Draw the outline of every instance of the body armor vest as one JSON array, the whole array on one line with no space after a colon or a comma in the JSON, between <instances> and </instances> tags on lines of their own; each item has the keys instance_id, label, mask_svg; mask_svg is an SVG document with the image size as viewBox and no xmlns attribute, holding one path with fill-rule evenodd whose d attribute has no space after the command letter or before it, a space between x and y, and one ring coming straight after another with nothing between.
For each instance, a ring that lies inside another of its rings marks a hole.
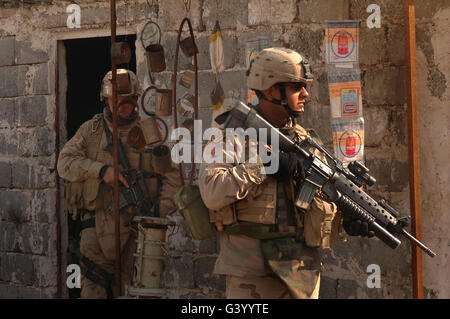
<instances>
[{"instance_id":1,"label":"body armor vest","mask_svg":"<svg viewBox=\"0 0 450 319\"><path fill-rule=\"evenodd\" d=\"M71 182L66 184L66 191L65 196L68 203L75 204L77 209L85 209L90 211L94 211L106 208L113 199L113 191L110 187L103 183L100 178L91 178L81 182ZM87 147L86 154L88 158L98 161L113 167L113 157L108 150L108 146L103 126L103 114L96 114L87 126L89 130L85 135ZM121 135L119 130L119 135L122 139L122 143L130 163L131 167L143 170L147 177L145 180L150 193L150 197L153 201L158 193L158 179L154 177L151 162L152 157L151 153L136 150L128 145ZM127 210L132 211L133 207L128 207ZM123 168L119 167L119 170Z\"/></svg>"},{"instance_id":2,"label":"body armor vest","mask_svg":"<svg viewBox=\"0 0 450 319\"><path fill-rule=\"evenodd\" d=\"M300 240L304 240L307 246L328 249L337 242L338 235L341 231L341 214L337 214L336 205L327 201L320 193L315 197L310 209L304 211L295 207L293 203L296 187L295 182L291 179L285 182L281 182L269 177L263 184L259 185L256 193L234 203L218 211L210 211L210 221L230 235L244 235L258 239L268 239L288 237L295 237ZM283 133L288 135L298 143L309 135L307 131L299 125L282 128ZM325 156L319 152L315 152L318 157L325 161Z\"/></svg>"}]
</instances>

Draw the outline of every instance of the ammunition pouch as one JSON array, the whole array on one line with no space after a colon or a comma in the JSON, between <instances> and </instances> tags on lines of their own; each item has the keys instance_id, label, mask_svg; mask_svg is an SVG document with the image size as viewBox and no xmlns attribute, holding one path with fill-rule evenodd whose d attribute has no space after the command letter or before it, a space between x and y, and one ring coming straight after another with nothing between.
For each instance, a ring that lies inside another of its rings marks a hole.
<instances>
[{"instance_id":1,"label":"ammunition pouch","mask_svg":"<svg viewBox=\"0 0 450 319\"><path fill-rule=\"evenodd\" d=\"M243 200L234 204L237 208L237 216L238 222L230 225L225 228L225 232L230 235L243 235L260 240L291 237L296 237L297 231L297 225L292 202L288 196L283 183L272 179L256 196L250 197L247 201Z\"/></svg>"},{"instance_id":2,"label":"ammunition pouch","mask_svg":"<svg viewBox=\"0 0 450 319\"><path fill-rule=\"evenodd\" d=\"M83 200L83 182L66 182L65 185L64 196L68 207L68 211L71 216L73 221L77 220L78 211L84 207Z\"/></svg>"},{"instance_id":3,"label":"ammunition pouch","mask_svg":"<svg viewBox=\"0 0 450 319\"><path fill-rule=\"evenodd\" d=\"M83 201L84 205L83 206L87 209L91 210L95 210L97 207L96 199L97 199L100 187L100 185L102 181L99 177L94 179L87 179L83 184Z\"/></svg>"},{"instance_id":4,"label":"ammunition pouch","mask_svg":"<svg viewBox=\"0 0 450 319\"><path fill-rule=\"evenodd\" d=\"M222 231L224 227L236 223L237 220L236 215L235 203L231 204L233 205L226 206L219 210L209 210L209 221L214 224L219 231Z\"/></svg>"},{"instance_id":5,"label":"ammunition pouch","mask_svg":"<svg viewBox=\"0 0 450 319\"><path fill-rule=\"evenodd\" d=\"M267 180L267 181L257 189L257 193L250 195L250 194L245 198L235 203L235 207L237 220L247 222L265 224L276 224L277 204L277 182L275 179Z\"/></svg>"},{"instance_id":6,"label":"ammunition pouch","mask_svg":"<svg viewBox=\"0 0 450 319\"><path fill-rule=\"evenodd\" d=\"M304 239L307 246L320 248L324 250L329 250L333 245L337 243L339 233L341 232L341 214L337 212L337 208L335 204L317 196L314 198L310 208L304 214Z\"/></svg>"}]
</instances>

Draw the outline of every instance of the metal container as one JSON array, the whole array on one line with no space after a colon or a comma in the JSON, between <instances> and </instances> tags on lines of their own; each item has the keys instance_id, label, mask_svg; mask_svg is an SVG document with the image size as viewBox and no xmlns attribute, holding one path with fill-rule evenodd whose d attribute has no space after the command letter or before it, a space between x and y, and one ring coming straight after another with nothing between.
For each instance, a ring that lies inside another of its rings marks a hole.
<instances>
[{"instance_id":1,"label":"metal container","mask_svg":"<svg viewBox=\"0 0 450 319\"><path fill-rule=\"evenodd\" d=\"M127 287L127 295L138 296L161 297L166 293L161 286L161 277L164 266L164 262L167 259L164 246L166 245L165 239L168 226L175 226L175 222L169 220L165 218L161 218L142 216L134 216L133 221L137 223L137 229L138 231L136 251L134 255L134 266L132 286Z\"/></svg>"},{"instance_id":2,"label":"metal container","mask_svg":"<svg viewBox=\"0 0 450 319\"><path fill-rule=\"evenodd\" d=\"M142 132L144 136L146 144L149 145L161 142L162 140L162 135L159 129L155 118L154 117L150 117L145 120L141 121L139 124L142 130Z\"/></svg>"},{"instance_id":3,"label":"metal container","mask_svg":"<svg viewBox=\"0 0 450 319\"><path fill-rule=\"evenodd\" d=\"M146 142L142 129L138 126L134 126L129 132L127 138L127 144L139 150L143 150L145 148Z\"/></svg>"},{"instance_id":4,"label":"metal container","mask_svg":"<svg viewBox=\"0 0 450 319\"><path fill-rule=\"evenodd\" d=\"M111 58L114 63L119 64L129 63L129 62L131 58L131 50L127 42L116 42L112 44L111 49Z\"/></svg>"},{"instance_id":5,"label":"metal container","mask_svg":"<svg viewBox=\"0 0 450 319\"><path fill-rule=\"evenodd\" d=\"M194 71L190 70L185 70L187 71L184 71L180 79L179 84L187 88L190 88L194 80L195 76L195 75Z\"/></svg>"},{"instance_id":6,"label":"metal container","mask_svg":"<svg viewBox=\"0 0 450 319\"><path fill-rule=\"evenodd\" d=\"M190 113L193 113L194 111L195 97L192 95L188 93L185 93L181 99L179 101L177 105L177 111L184 116L185 116Z\"/></svg>"},{"instance_id":7,"label":"metal container","mask_svg":"<svg viewBox=\"0 0 450 319\"><path fill-rule=\"evenodd\" d=\"M198 49L194 41L191 36L190 36L180 41L180 46L184 55L187 57L192 57L193 55L198 53Z\"/></svg>"},{"instance_id":8,"label":"metal container","mask_svg":"<svg viewBox=\"0 0 450 319\"><path fill-rule=\"evenodd\" d=\"M116 77L117 89L117 94L124 95L130 94L132 92L132 88L130 78L127 72L123 73L117 73ZM126 103L131 103L128 99ZM123 102L120 104L124 104Z\"/></svg>"},{"instance_id":9,"label":"metal container","mask_svg":"<svg viewBox=\"0 0 450 319\"><path fill-rule=\"evenodd\" d=\"M161 116L170 116L172 113L172 90L170 89L157 89L157 102L155 111L156 115Z\"/></svg>"},{"instance_id":10,"label":"metal container","mask_svg":"<svg viewBox=\"0 0 450 319\"><path fill-rule=\"evenodd\" d=\"M148 71L150 72L157 73L164 71L166 68L164 50L163 46L160 44L151 44L145 48L146 52L144 53L146 54Z\"/></svg>"},{"instance_id":11,"label":"metal container","mask_svg":"<svg viewBox=\"0 0 450 319\"><path fill-rule=\"evenodd\" d=\"M163 175L171 169L172 165L170 148L168 146L164 145L159 145L153 149L152 154L153 154L152 159L152 165L155 173Z\"/></svg>"}]
</instances>

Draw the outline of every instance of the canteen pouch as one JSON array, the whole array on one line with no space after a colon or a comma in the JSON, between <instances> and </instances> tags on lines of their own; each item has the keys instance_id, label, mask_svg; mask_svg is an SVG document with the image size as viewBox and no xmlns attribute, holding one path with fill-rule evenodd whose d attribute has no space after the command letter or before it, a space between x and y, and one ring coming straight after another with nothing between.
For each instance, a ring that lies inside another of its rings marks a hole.
<instances>
[{"instance_id":1,"label":"canteen pouch","mask_svg":"<svg viewBox=\"0 0 450 319\"><path fill-rule=\"evenodd\" d=\"M174 200L178 207L183 213L187 225L194 239L199 240L207 239L213 237L215 234L215 230L209 219L209 211L202 200L198 186L192 185L183 185L174 196Z\"/></svg>"}]
</instances>

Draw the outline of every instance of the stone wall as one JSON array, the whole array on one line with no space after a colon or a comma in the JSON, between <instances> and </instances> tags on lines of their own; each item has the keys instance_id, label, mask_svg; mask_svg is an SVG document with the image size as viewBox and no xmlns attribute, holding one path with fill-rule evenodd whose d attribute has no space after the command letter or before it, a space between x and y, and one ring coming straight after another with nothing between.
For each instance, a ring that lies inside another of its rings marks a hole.
<instances>
[{"instance_id":1,"label":"stone wall","mask_svg":"<svg viewBox=\"0 0 450 319\"><path fill-rule=\"evenodd\" d=\"M245 41L263 35L268 37L270 46L284 46L303 52L311 60L316 79L311 88L311 99L302 122L307 127L314 127L328 146L332 146L327 76L325 64L324 25L325 20L360 20L360 67L362 75L366 146L366 163L378 182L369 192L388 199L394 207L406 214L409 208L406 101L404 79L405 73L402 6L399 0L248 0L215 1L211 0L192 0L188 14L194 28L198 49L200 107L208 107L214 79L209 60L209 38L217 18L222 28L225 56L225 71L219 76L227 97L226 104L231 105L238 99L245 100L247 90L245 82ZM21 298L51 298L56 296L56 210L55 137L55 69L57 40L109 35L109 1L77 0L81 8L81 29L70 29L66 27L68 1L4 1L0 2L0 297ZM446 213L449 205L445 190L449 189L448 149L443 150L449 127L447 78L450 74L448 52L449 3L444 0L418 1L416 8L417 30L418 87L420 110L422 205L424 240L440 254L433 260L424 255L424 284L426 297L449 298L450 291L445 285L449 280L448 260L449 244L446 230L450 223ZM395 252L379 241L349 238L348 242L337 245L332 252L324 253L324 272L322 278L321 298L397 298L412 297L410 246L405 240ZM211 274L218 251L217 240L193 241L180 215L174 214L179 227L176 233L169 236L171 257L166 265L165 282L170 298L220 298L224 296L225 279ZM171 86L177 30L185 12L182 0L147 1L117 2L118 33L139 33L148 18L156 20L163 30L162 43L165 47L167 70L155 77L157 86ZM144 88L150 85L142 46L137 42L137 74ZM368 29L366 7L374 2L381 7L381 28ZM369 289L366 285L369 264L378 264L381 270L381 288ZM200 114L205 129L211 122L211 110L202 108ZM180 67L191 61L180 54L179 63ZM183 92L182 87L177 87L179 97Z\"/></svg>"},{"instance_id":2,"label":"stone wall","mask_svg":"<svg viewBox=\"0 0 450 319\"><path fill-rule=\"evenodd\" d=\"M0 88L0 151L1 155L0 174L0 200L1 204L0 213L1 218L0 227L1 238L0 243L0 262L1 272L0 295L14 297L49 297L53 295L56 276L55 267L55 234L53 230L55 223L55 176L53 172L54 160L54 135L49 124L53 122L50 105L52 105L49 80L49 57L46 52L34 50L30 41L16 39L14 35L1 37L0 80L2 84Z\"/></svg>"}]
</instances>

